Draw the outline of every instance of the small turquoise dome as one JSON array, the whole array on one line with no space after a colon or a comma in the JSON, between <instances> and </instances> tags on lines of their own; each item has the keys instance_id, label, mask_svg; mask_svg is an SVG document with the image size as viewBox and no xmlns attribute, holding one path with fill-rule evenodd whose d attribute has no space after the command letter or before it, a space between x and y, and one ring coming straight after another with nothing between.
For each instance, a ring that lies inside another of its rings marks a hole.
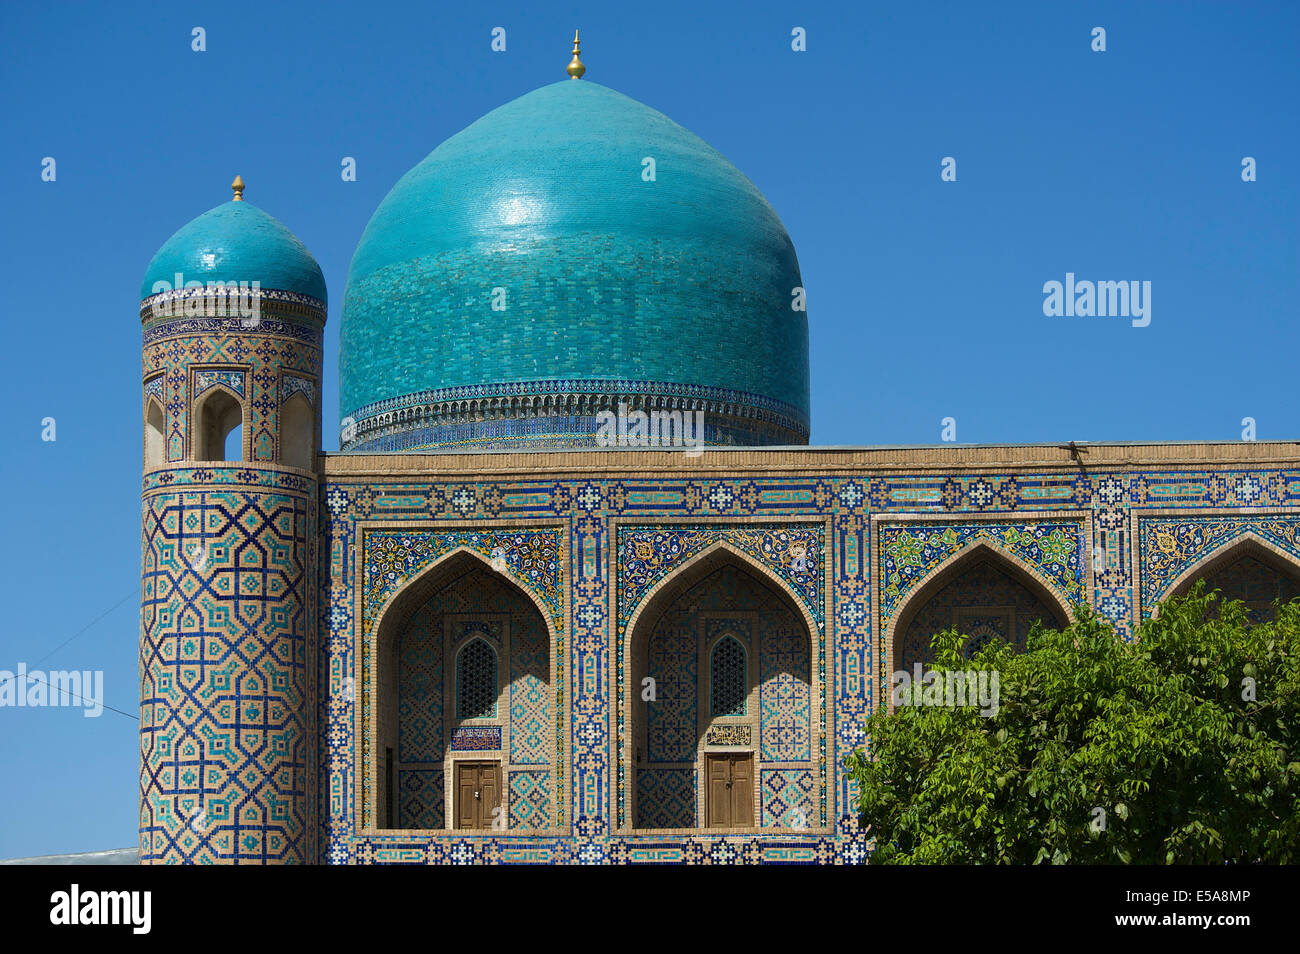
<instances>
[{"instance_id":1,"label":"small turquoise dome","mask_svg":"<svg viewBox=\"0 0 1300 954\"><path fill-rule=\"evenodd\" d=\"M593 444L593 413L600 408L702 409L709 443L806 444L809 403L808 329L805 311L792 309L794 290L802 285L795 249L779 218L752 182L703 140L652 108L587 80L564 80L531 92L491 112L446 141L398 181L374 213L352 258L342 316L340 368L344 450L397 450L454 445L567 446Z\"/></svg>"},{"instance_id":2,"label":"small turquoise dome","mask_svg":"<svg viewBox=\"0 0 1300 954\"><path fill-rule=\"evenodd\" d=\"M186 281L259 282L262 289L292 292L326 301L326 287L321 269L304 244L280 221L244 200L232 200L197 217L173 234L152 259L142 284L141 299L155 295L155 283L165 282L170 290L179 272Z\"/></svg>"}]
</instances>

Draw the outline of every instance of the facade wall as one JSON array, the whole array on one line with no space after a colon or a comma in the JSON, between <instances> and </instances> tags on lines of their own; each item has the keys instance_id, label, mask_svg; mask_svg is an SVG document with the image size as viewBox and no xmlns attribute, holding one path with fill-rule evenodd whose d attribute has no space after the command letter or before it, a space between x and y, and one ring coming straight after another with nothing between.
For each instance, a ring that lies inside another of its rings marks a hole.
<instances>
[{"instance_id":1,"label":"facade wall","mask_svg":"<svg viewBox=\"0 0 1300 954\"><path fill-rule=\"evenodd\" d=\"M710 451L696 459L655 451L377 457L327 456L322 492L320 860L335 863L543 862L861 862L868 846L856 823L842 760L863 742L863 718L885 699L898 619L957 561L992 554L1064 609L1088 601L1128 640L1159 600L1245 540L1288 566L1300 564L1300 458L1295 445L1095 446L1082 466L1066 449L1028 447L839 451ZM369 687L373 632L388 605L423 575L460 550L497 563L546 619L555 659L552 831L544 833L393 832L374 827ZM744 832L641 831L635 818L634 634L661 599L677 599L679 581L697 579L701 564L733 560L777 589L810 635L811 810L806 826Z\"/></svg>"}]
</instances>

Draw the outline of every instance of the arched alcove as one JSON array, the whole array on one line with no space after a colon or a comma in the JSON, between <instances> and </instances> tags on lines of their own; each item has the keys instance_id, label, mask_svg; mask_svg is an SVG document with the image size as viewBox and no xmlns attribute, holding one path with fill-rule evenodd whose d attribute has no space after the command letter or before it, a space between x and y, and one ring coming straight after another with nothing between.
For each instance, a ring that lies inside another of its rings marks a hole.
<instances>
[{"instance_id":1,"label":"arched alcove","mask_svg":"<svg viewBox=\"0 0 1300 954\"><path fill-rule=\"evenodd\" d=\"M206 461L243 460L242 443L238 454L227 454L227 437L239 427L242 436L243 413L242 402L234 393L221 386L213 386L199 400L195 409L193 433L195 442L194 460Z\"/></svg>"},{"instance_id":2,"label":"arched alcove","mask_svg":"<svg viewBox=\"0 0 1300 954\"><path fill-rule=\"evenodd\" d=\"M659 584L629 621L626 679L627 725L623 754L629 794L626 827L638 829L709 829L808 828L817 826L821 771L814 728L822 689L815 664L814 631L807 611L770 571L728 547L716 546L687 563Z\"/></svg>"},{"instance_id":3,"label":"arched alcove","mask_svg":"<svg viewBox=\"0 0 1300 954\"><path fill-rule=\"evenodd\" d=\"M555 826L555 742L554 641L547 619L535 597L474 552L459 549L406 585L387 605L376 622L371 674L373 707L369 717L374 827L407 830L534 830Z\"/></svg>"},{"instance_id":4,"label":"arched alcove","mask_svg":"<svg viewBox=\"0 0 1300 954\"><path fill-rule=\"evenodd\" d=\"M911 670L915 664L932 662L931 637L954 627L968 637L965 650L968 655L994 637L1022 649L1029 631L1036 620L1051 628L1064 628L1072 618L1069 606L1041 579L1034 569L1005 550L979 540L934 569L901 604L886 632L893 670Z\"/></svg>"},{"instance_id":5,"label":"arched alcove","mask_svg":"<svg viewBox=\"0 0 1300 954\"><path fill-rule=\"evenodd\" d=\"M313 409L303 392L295 394L282 404L280 411L280 451L282 463L305 470L312 470L315 466L315 423Z\"/></svg>"},{"instance_id":6,"label":"arched alcove","mask_svg":"<svg viewBox=\"0 0 1300 954\"><path fill-rule=\"evenodd\" d=\"M1224 602L1237 599L1245 604L1253 622L1265 622L1275 618L1275 601L1287 602L1300 597L1300 562L1255 534L1248 533L1220 547L1178 576L1170 587L1168 597L1184 597L1198 580L1204 580L1208 591L1219 591L1219 597L1209 610L1210 615L1217 615L1218 607Z\"/></svg>"},{"instance_id":7,"label":"arched alcove","mask_svg":"<svg viewBox=\"0 0 1300 954\"><path fill-rule=\"evenodd\" d=\"M146 469L160 466L166 462L165 421L163 409L160 403L154 399L150 399L147 406L145 426L145 441L144 456Z\"/></svg>"}]
</instances>

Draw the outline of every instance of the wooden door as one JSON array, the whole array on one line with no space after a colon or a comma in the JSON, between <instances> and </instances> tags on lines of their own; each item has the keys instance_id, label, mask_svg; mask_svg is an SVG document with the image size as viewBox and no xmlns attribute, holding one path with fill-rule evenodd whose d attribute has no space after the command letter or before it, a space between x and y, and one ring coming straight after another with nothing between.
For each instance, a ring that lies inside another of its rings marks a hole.
<instances>
[{"instance_id":1,"label":"wooden door","mask_svg":"<svg viewBox=\"0 0 1300 954\"><path fill-rule=\"evenodd\" d=\"M753 753L708 753L705 758L706 792L706 827L753 827Z\"/></svg>"},{"instance_id":2,"label":"wooden door","mask_svg":"<svg viewBox=\"0 0 1300 954\"><path fill-rule=\"evenodd\" d=\"M733 755L731 759L731 788L730 823L731 827L753 827L753 757L751 753Z\"/></svg>"},{"instance_id":3,"label":"wooden door","mask_svg":"<svg viewBox=\"0 0 1300 954\"><path fill-rule=\"evenodd\" d=\"M495 809L501 804L500 762L471 762L457 761L455 765L454 787L456 828L467 829L490 829L496 817Z\"/></svg>"}]
</instances>

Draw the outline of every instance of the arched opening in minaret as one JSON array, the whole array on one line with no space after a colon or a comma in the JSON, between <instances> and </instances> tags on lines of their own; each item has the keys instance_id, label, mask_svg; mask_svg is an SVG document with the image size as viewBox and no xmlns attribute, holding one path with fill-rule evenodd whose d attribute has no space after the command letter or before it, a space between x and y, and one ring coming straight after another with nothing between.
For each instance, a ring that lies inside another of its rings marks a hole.
<instances>
[{"instance_id":1,"label":"arched opening in minaret","mask_svg":"<svg viewBox=\"0 0 1300 954\"><path fill-rule=\"evenodd\" d=\"M896 624L891 628L893 669L911 671L915 665L933 663L932 637L954 628L967 638L962 649L968 657L995 638L1017 649L1024 649L1031 626L1040 621L1046 627L1060 629L1069 624L1069 608L1024 566L1010 556L981 543L954 558L914 593L898 611Z\"/></svg>"},{"instance_id":2,"label":"arched opening in minaret","mask_svg":"<svg viewBox=\"0 0 1300 954\"><path fill-rule=\"evenodd\" d=\"M158 467L165 463L165 450L164 417L162 406L157 400L149 399L146 416L145 437L145 464L146 468Z\"/></svg>"},{"instance_id":3,"label":"arched opening in minaret","mask_svg":"<svg viewBox=\"0 0 1300 954\"><path fill-rule=\"evenodd\" d=\"M204 461L237 461L243 459L243 444L242 437L243 411L241 402L235 395L220 386L212 388L206 396L201 399L196 409L195 430L197 445L194 459Z\"/></svg>"},{"instance_id":4,"label":"arched opening in minaret","mask_svg":"<svg viewBox=\"0 0 1300 954\"><path fill-rule=\"evenodd\" d=\"M407 587L384 612L377 637L375 687L374 816L378 828L412 830L544 830L554 828L556 803L554 767L554 663L550 630L533 597L475 553L460 550L434 566Z\"/></svg>"},{"instance_id":5,"label":"arched opening in minaret","mask_svg":"<svg viewBox=\"0 0 1300 954\"><path fill-rule=\"evenodd\" d=\"M1217 617L1223 602L1237 600L1245 604L1250 620L1255 623L1271 622L1276 618L1276 602L1286 603L1300 597L1300 562L1276 552L1253 536L1247 536L1222 548L1186 573L1171 591L1171 597L1184 597L1198 580L1204 580L1206 591L1218 591L1218 599L1209 607L1207 615Z\"/></svg>"},{"instance_id":6,"label":"arched opening in minaret","mask_svg":"<svg viewBox=\"0 0 1300 954\"><path fill-rule=\"evenodd\" d=\"M291 396L280 408L280 431L281 463L304 470L314 470L314 417L313 410L305 395L300 392Z\"/></svg>"},{"instance_id":7,"label":"arched opening in minaret","mask_svg":"<svg viewBox=\"0 0 1300 954\"><path fill-rule=\"evenodd\" d=\"M729 549L719 547L671 576L632 621L626 691L630 703L626 758L632 798L629 821L635 829L734 829L818 827L819 778L813 729L818 688L812 662L812 633L799 605L767 572Z\"/></svg>"}]
</instances>

